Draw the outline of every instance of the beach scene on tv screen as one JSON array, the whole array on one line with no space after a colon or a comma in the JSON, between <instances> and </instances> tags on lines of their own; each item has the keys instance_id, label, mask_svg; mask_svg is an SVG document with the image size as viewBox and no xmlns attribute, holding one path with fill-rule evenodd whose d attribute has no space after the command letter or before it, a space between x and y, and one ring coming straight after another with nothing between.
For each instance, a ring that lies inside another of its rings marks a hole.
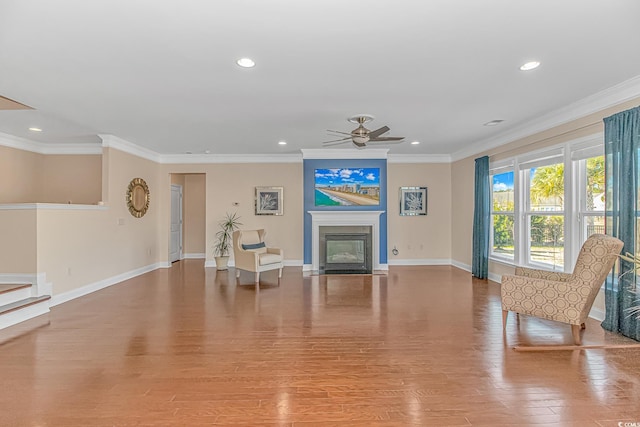
<instances>
[{"instance_id":1,"label":"beach scene on tv screen","mask_svg":"<svg viewBox=\"0 0 640 427\"><path fill-rule=\"evenodd\" d=\"M380 168L342 168L338 169L315 169L315 206L368 206L380 204Z\"/></svg>"}]
</instances>

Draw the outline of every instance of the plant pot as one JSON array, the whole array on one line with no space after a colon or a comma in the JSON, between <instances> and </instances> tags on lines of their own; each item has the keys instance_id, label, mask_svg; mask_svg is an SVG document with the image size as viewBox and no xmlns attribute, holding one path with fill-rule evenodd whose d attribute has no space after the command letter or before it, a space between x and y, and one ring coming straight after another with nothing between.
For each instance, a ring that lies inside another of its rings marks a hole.
<instances>
[{"instance_id":1,"label":"plant pot","mask_svg":"<svg viewBox=\"0 0 640 427\"><path fill-rule=\"evenodd\" d=\"M228 268L228 264L229 256L215 256L216 268L218 270L227 270Z\"/></svg>"}]
</instances>

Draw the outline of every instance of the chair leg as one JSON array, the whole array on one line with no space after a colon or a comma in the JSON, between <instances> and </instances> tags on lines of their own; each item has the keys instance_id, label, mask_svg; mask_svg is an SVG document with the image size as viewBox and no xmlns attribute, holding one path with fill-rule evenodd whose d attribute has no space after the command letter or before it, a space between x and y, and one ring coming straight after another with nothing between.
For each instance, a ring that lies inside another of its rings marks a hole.
<instances>
[{"instance_id":1,"label":"chair leg","mask_svg":"<svg viewBox=\"0 0 640 427\"><path fill-rule=\"evenodd\" d=\"M257 272L255 274L255 283L258 284L259 284L259 274L261 273Z\"/></svg>"},{"instance_id":2,"label":"chair leg","mask_svg":"<svg viewBox=\"0 0 640 427\"><path fill-rule=\"evenodd\" d=\"M240 269L236 268L236 278L239 278L240 276Z\"/></svg>"},{"instance_id":3,"label":"chair leg","mask_svg":"<svg viewBox=\"0 0 640 427\"><path fill-rule=\"evenodd\" d=\"M581 330L581 325L571 325L572 333L574 340L575 345L581 345L581 338L580 334Z\"/></svg>"},{"instance_id":4,"label":"chair leg","mask_svg":"<svg viewBox=\"0 0 640 427\"><path fill-rule=\"evenodd\" d=\"M503 330L506 329L507 316L509 312L506 310L502 310L502 320Z\"/></svg>"},{"instance_id":5,"label":"chair leg","mask_svg":"<svg viewBox=\"0 0 640 427\"><path fill-rule=\"evenodd\" d=\"M283 269L281 268L279 269L278 278L281 278L282 277L282 273Z\"/></svg>"},{"instance_id":6,"label":"chair leg","mask_svg":"<svg viewBox=\"0 0 640 427\"><path fill-rule=\"evenodd\" d=\"M581 329L584 330L586 329L586 327L585 323L582 323L581 325Z\"/></svg>"}]
</instances>

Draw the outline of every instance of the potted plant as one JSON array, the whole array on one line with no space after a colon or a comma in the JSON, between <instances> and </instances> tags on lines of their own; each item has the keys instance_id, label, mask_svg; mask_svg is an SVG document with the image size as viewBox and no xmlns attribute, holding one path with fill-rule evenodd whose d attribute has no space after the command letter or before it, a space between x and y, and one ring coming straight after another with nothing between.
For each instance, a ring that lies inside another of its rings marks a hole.
<instances>
[{"instance_id":1,"label":"potted plant","mask_svg":"<svg viewBox=\"0 0 640 427\"><path fill-rule=\"evenodd\" d=\"M228 267L229 252L232 245L232 235L233 231L237 230L242 223L239 222L239 216L235 213L231 214L227 213L224 219L219 221L218 226L219 224L220 230L215 234L216 240L214 247L214 253L217 270L226 270Z\"/></svg>"}]
</instances>

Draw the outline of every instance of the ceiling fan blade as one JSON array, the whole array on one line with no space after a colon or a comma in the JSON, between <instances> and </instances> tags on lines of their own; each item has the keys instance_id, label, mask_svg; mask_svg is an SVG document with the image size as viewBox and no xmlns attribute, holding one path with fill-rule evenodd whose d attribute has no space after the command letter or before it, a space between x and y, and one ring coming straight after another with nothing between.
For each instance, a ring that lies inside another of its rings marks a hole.
<instances>
[{"instance_id":1,"label":"ceiling fan blade","mask_svg":"<svg viewBox=\"0 0 640 427\"><path fill-rule=\"evenodd\" d=\"M329 132L340 134L347 135L351 135L351 133L339 131L331 130L326 130Z\"/></svg>"},{"instance_id":2,"label":"ceiling fan blade","mask_svg":"<svg viewBox=\"0 0 640 427\"><path fill-rule=\"evenodd\" d=\"M404 140L405 137L378 137L376 138L370 138L370 142L373 141L373 142L377 141L382 142L387 141L400 141Z\"/></svg>"},{"instance_id":3,"label":"ceiling fan blade","mask_svg":"<svg viewBox=\"0 0 640 427\"><path fill-rule=\"evenodd\" d=\"M327 141L321 143L324 145L334 145L349 142L351 141L351 137L346 137L348 138L342 138L342 139Z\"/></svg>"},{"instance_id":4,"label":"ceiling fan blade","mask_svg":"<svg viewBox=\"0 0 640 427\"><path fill-rule=\"evenodd\" d=\"M385 133L389 131L391 129L387 126L384 126L376 130L369 132L370 141L372 139L375 139Z\"/></svg>"}]
</instances>

